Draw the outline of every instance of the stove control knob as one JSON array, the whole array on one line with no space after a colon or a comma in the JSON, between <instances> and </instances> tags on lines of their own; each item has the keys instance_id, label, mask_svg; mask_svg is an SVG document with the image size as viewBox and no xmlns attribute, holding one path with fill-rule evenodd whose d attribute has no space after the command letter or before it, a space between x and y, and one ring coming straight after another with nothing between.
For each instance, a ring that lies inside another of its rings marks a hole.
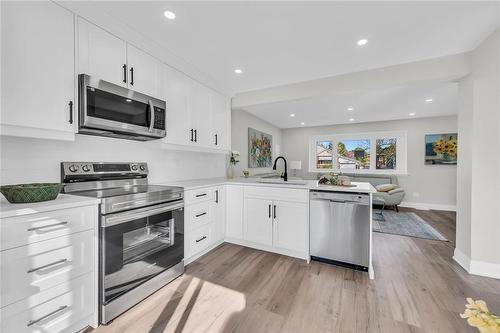
<instances>
[{"instance_id":1,"label":"stove control knob","mask_svg":"<svg viewBox=\"0 0 500 333\"><path fill-rule=\"evenodd\" d=\"M144 165L140 165L140 170L143 171L145 170L145 166Z\"/></svg>"},{"instance_id":2,"label":"stove control knob","mask_svg":"<svg viewBox=\"0 0 500 333\"><path fill-rule=\"evenodd\" d=\"M69 167L69 171L72 172L77 172L79 170L79 166L74 164L70 166Z\"/></svg>"},{"instance_id":3,"label":"stove control knob","mask_svg":"<svg viewBox=\"0 0 500 333\"><path fill-rule=\"evenodd\" d=\"M88 165L84 165L82 168L83 171L85 172L89 172L90 171L90 167Z\"/></svg>"},{"instance_id":4,"label":"stove control knob","mask_svg":"<svg viewBox=\"0 0 500 333\"><path fill-rule=\"evenodd\" d=\"M132 165L131 167L132 171L137 171L137 165Z\"/></svg>"}]
</instances>

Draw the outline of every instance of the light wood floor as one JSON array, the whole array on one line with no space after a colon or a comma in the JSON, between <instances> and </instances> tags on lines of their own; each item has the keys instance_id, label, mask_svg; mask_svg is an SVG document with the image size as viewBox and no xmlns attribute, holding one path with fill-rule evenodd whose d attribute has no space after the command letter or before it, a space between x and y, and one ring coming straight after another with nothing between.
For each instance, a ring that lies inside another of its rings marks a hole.
<instances>
[{"instance_id":1,"label":"light wood floor","mask_svg":"<svg viewBox=\"0 0 500 333\"><path fill-rule=\"evenodd\" d=\"M463 311L466 297L484 299L492 311L500 314L500 280L485 278L469 275L451 259L454 247L455 219L454 213L433 211L415 211L448 238L450 242L433 241L394 235L374 233L374 256L375 280L370 281L364 273L315 262L308 264L301 260L229 244L224 244L189 266L185 274L115 320L112 324L98 328L94 333L200 332L407 332L474 332L458 314Z\"/></svg>"}]
</instances>

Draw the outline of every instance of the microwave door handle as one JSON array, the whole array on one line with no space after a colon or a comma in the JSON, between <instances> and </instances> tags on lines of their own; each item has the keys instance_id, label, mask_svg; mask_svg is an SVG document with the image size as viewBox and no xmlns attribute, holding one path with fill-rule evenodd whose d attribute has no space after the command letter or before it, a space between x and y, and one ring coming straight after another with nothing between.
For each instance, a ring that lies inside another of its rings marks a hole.
<instances>
[{"instance_id":1,"label":"microwave door handle","mask_svg":"<svg viewBox=\"0 0 500 333\"><path fill-rule=\"evenodd\" d=\"M150 115L150 122L148 131L151 132L152 132L154 124L155 116L153 104L151 100L148 100L149 109Z\"/></svg>"}]
</instances>

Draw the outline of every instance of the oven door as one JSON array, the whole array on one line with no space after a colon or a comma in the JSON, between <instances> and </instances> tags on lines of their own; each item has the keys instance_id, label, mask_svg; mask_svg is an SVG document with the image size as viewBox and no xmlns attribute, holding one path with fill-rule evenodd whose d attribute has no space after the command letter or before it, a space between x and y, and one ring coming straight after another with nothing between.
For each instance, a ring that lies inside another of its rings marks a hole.
<instances>
[{"instance_id":1,"label":"oven door","mask_svg":"<svg viewBox=\"0 0 500 333\"><path fill-rule=\"evenodd\" d=\"M101 130L132 135L156 138L164 137L166 133L165 128L165 111L166 103L160 100L96 78L82 73L79 77L79 133L95 134L100 132L95 130Z\"/></svg>"},{"instance_id":2,"label":"oven door","mask_svg":"<svg viewBox=\"0 0 500 333\"><path fill-rule=\"evenodd\" d=\"M108 304L117 298L182 261L184 257L184 220L183 201L177 201L109 215L101 217L100 240L100 277L101 281L100 296L102 305Z\"/></svg>"}]
</instances>

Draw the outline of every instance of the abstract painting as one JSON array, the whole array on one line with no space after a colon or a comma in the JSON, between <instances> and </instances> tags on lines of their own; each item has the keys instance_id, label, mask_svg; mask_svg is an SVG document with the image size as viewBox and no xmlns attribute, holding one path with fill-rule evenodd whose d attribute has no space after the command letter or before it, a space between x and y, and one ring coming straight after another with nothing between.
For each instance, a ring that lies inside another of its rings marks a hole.
<instances>
[{"instance_id":1,"label":"abstract painting","mask_svg":"<svg viewBox=\"0 0 500 333\"><path fill-rule=\"evenodd\" d=\"M248 168L268 168L272 166L272 135L261 132L252 128L248 128Z\"/></svg>"},{"instance_id":2,"label":"abstract painting","mask_svg":"<svg viewBox=\"0 0 500 333\"><path fill-rule=\"evenodd\" d=\"M458 136L457 133L449 133L447 134L431 134L425 135L425 164L432 165L436 164L453 165L457 165L457 140Z\"/></svg>"}]
</instances>

